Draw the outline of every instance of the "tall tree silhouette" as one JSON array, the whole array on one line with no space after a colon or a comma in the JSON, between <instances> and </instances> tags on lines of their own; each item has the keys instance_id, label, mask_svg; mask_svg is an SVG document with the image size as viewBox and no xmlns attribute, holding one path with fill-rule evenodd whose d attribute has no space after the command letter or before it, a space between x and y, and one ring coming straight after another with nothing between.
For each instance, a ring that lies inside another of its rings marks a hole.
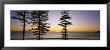
<instances>
[{"instance_id":1,"label":"tall tree silhouette","mask_svg":"<svg viewBox=\"0 0 110 50\"><path fill-rule=\"evenodd\" d=\"M46 32L50 30L47 28L50 28L49 23L47 23L48 19L48 13L49 11L38 10L37 12L37 10L33 10L31 13L31 17L30 20L32 21L29 23L33 25L31 27L33 28L29 31L33 31L34 35L36 35L36 39L40 40L43 39L43 34L44 36Z\"/></svg>"},{"instance_id":2,"label":"tall tree silhouette","mask_svg":"<svg viewBox=\"0 0 110 50\"><path fill-rule=\"evenodd\" d=\"M72 23L68 21L67 20L67 19L71 19L71 17L69 15L69 11L61 11L62 17L60 19L61 21L58 25L62 26L63 28L62 34L63 32L62 37L62 39L65 40L68 38L67 29L67 25L71 25Z\"/></svg>"},{"instance_id":3,"label":"tall tree silhouette","mask_svg":"<svg viewBox=\"0 0 110 50\"><path fill-rule=\"evenodd\" d=\"M28 11L20 10L16 10L18 11L14 11L16 12L16 16L12 16L12 19L16 19L20 21L22 23L23 31L22 32L23 36L22 40L24 40L25 34L25 29L26 23L28 23L27 19L26 18L28 14Z\"/></svg>"}]
</instances>

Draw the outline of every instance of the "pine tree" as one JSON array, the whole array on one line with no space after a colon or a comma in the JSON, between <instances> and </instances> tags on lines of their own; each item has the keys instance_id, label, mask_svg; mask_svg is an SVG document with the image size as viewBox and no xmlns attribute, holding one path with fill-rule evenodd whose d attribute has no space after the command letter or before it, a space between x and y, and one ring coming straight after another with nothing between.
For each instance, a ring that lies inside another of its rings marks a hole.
<instances>
[{"instance_id":1,"label":"pine tree","mask_svg":"<svg viewBox=\"0 0 110 50\"><path fill-rule=\"evenodd\" d=\"M31 25L32 29L28 31L33 31L34 35L36 35L36 39L40 40L43 39L43 35L46 35L44 34L50 30L47 28L50 28L49 23L45 23L48 21L48 12L50 11L45 11L41 10L43 11L40 10L36 11L38 10L35 10L31 11L31 16L30 20L31 20L30 24L32 24L32 27Z\"/></svg>"},{"instance_id":2,"label":"pine tree","mask_svg":"<svg viewBox=\"0 0 110 50\"><path fill-rule=\"evenodd\" d=\"M20 21L22 23L23 31L22 32L23 36L22 40L24 40L25 34L25 27L27 22L28 24L27 18L26 18L28 15L28 11L22 10L17 10L19 11L14 11L16 12L16 16L12 16L12 19L16 19Z\"/></svg>"},{"instance_id":3,"label":"pine tree","mask_svg":"<svg viewBox=\"0 0 110 50\"><path fill-rule=\"evenodd\" d=\"M64 40L68 39L67 28L67 26L73 24L71 22L67 21L67 19L71 19L71 17L69 15L69 11L61 11L62 17L60 18L61 22L57 25L59 25L63 27L63 31L61 32L64 33L60 35L62 35L62 39Z\"/></svg>"}]
</instances>

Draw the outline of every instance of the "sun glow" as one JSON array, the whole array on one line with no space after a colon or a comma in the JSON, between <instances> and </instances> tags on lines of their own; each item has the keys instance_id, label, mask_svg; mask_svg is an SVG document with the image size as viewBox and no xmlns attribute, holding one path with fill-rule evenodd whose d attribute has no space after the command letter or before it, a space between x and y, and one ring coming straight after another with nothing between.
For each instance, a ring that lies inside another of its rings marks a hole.
<instances>
[{"instance_id":1,"label":"sun glow","mask_svg":"<svg viewBox=\"0 0 110 50\"><path fill-rule=\"evenodd\" d=\"M71 25L67 27L68 32L96 32L100 29L96 27L92 27L88 26L84 27L76 25ZM61 32L62 31L62 27L60 26L52 26L49 28L49 32ZM12 29L11 27L12 31L22 31L23 26L22 28L22 26L15 26L17 27L13 26L12 25ZM28 31L32 28L29 26L24 27L27 29L24 30Z\"/></svg>"}]
</instances>

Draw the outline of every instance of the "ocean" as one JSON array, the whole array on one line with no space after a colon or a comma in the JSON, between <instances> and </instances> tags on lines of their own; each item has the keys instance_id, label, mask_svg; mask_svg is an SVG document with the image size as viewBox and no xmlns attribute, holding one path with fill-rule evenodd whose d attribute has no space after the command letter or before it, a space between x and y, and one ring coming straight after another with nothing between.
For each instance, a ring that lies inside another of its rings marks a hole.
<instances>
[{"instance_id":1,"label":"ocean","mask_svg":"<svg viewBox=\"0 0 110 50\"><path fill-rule=\"evenodd\" d=\"M68 35L68 40L100 40L100 33L81 33L75 32L73 33L67 33ZM43 35L43 40L63 40L61 39L62 35L61 36L62 33L53 32L49 32L47 33L45 34L47 35ZM22 40L22 32L11 32L11 37L10 35L11 40ZM37 40L35 38L36 36L32 34L34 33L31 32L26 32L25 35L25 40Z\"/></svg>"}]
</instances>

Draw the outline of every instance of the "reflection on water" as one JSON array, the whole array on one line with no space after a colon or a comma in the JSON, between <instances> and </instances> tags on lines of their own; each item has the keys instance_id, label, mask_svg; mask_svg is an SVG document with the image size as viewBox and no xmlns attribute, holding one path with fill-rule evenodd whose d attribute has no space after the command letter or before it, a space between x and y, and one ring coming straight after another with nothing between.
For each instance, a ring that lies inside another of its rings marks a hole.
<instances>
[{"instance_id":1,"label":"reflection on water","mask_svg":"<svg viewBox=\"0 0 110 50\"><path fill-rule=\"evenodd\" d=\"M76 39L86 39L90 40L88 39L99 40L100 38L100 33L68 33L69 36L67 37L69 38L78 40ZM62 38L61 33L45 33L47 34L42 36L45 38L61 38L61 36ZM11 35L11 39L13 39L17 40L18 39L22 39L22 33L20 32L12 32ZM25 39L30 39L31 41L31 38L35 38L37 36L33 35L34 34L30 32L26 32L25 37Z\"/></svg>"}]
</instances>

